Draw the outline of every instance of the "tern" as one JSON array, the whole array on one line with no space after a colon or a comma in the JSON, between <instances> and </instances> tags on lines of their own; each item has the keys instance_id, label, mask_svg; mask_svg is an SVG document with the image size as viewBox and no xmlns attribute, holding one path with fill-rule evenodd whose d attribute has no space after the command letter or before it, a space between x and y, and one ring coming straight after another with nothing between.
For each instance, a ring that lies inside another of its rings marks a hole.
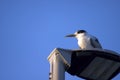
<instances>
[{"instance_id":1,"label":"tern","mask_svg":"<svg viewBox=\"0 0 120 80\"><path fill-rule=\"evenodd\" d=\"M68 35L65 37L73 37L77 38L78 42L78 47L79 45L80 49L92 49L97 48L102 49L102 47L97 38L96 37L89 34L88 33L87 31L83 30L79 30L73 34Z\"/></svg>"}]
</instances>

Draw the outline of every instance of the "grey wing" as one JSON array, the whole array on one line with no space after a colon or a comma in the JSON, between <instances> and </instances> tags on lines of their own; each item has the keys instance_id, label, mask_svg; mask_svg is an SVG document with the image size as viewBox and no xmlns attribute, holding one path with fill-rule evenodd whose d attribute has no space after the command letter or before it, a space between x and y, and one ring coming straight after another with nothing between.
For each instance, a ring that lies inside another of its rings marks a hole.
<instances>
[{"instance_id":1,"label":"grey wing","mask_svg":"<svg viewBox=\"0 0 120 80\"><path fill-rule=\"evenodd\" d=\"M102 47L97 38L95 36L94 38L90 38L91 45L95 48L102 48Z\"/></svg>"}]
</instances>

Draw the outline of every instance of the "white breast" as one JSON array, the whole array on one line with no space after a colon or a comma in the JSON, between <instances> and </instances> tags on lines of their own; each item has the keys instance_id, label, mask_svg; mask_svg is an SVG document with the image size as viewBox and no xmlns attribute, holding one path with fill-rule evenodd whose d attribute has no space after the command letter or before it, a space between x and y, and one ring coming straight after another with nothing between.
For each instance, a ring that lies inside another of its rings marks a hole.
<instances>
[{"instance_id":1,"label":"white breast","mask_svg":"<svg viewBox=\"0 0 120 80\"><path fill-rule=\"evenodd\" d=\"M90 36L88 35L79 35L81 36L77 37L78 41L78 44L81 49L89 49L93 48L90 43Z\"/></svg>"}]
</instances>

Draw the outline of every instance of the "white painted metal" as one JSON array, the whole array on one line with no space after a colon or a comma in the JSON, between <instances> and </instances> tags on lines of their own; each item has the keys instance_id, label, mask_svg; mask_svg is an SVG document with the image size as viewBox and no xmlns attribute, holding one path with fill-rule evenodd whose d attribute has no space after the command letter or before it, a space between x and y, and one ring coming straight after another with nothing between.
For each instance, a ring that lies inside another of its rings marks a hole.
<instances>
[{"instance_id":1,"label":"white painted metal","mask_svg":"<svg viewBox=\"0 0 120 80\"><path fill-rule=\"evenodd\" d=\"M65 80L65 69L67 69L67 67L70 67L71 61L71 53L73 53L69 50L62 49L58 48L55 48L48 57L48 58L50 65L50 69L49 80Z\"/></svg>"},{"instance_id":2,"label":"white painted metal","mask_svg":"<svg viewBox=\"0 0 120 80\"><path fill-rule=\"evenodd\" d=\"M48 56L48 59L50 63L50 73L49 80L65 80L65 73L66 69L70 67L71 65L71 55L73 51L75 51L77 54L77 56L80 56L84 54L85 55L89 55L85 52L81 54L80 53L82 52L79 52L80 50L69 50L57 48L55 48L52 53ZM81 76L91 78L97 80L106 80L111 76L113 72L117 70L120 66L120 63L118 62L103 58L97 57L86 67L85 71L84 69L79 75ZM106 54L114 54L120 56L117 53L109 50L105 50L95 49L91 51L101 51L105 53Z\"/></svg>"}]
</instances>

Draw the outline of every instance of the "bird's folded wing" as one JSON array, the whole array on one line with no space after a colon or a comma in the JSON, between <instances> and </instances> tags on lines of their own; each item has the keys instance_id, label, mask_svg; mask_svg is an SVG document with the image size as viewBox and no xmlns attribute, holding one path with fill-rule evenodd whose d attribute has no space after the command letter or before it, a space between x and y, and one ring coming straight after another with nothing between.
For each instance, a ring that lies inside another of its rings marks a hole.
<instances>
[{"instance_id":1,"label":"bird's folded wing","mask_svg":"<svg viewBox=\"0 0 120 80\"><path fill-rule=\"evenodd\" d=\"M96 48L102 48L102 47L97 38L94 37L94 39L92 38L90 38L90 42L93 47Z\"/></svg>"}]
</instances>

